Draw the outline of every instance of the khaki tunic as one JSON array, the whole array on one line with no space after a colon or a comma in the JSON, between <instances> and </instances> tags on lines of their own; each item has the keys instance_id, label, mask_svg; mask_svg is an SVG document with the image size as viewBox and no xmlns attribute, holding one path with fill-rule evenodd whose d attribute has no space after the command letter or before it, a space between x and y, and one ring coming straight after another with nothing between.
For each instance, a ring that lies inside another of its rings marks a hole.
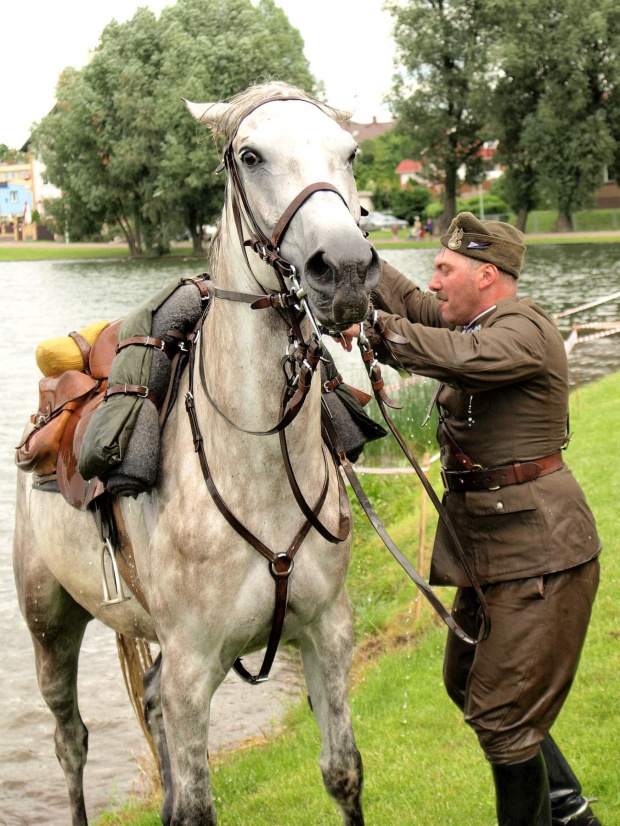
<instances>
[{"instance_id":1,"label":"khaki tunic","mask_svg":"<svg viewBox=\"0 0 620 826\"><path fill-rule=\"evenodd\" d=\"M379 360L444 383L438 399L442 415L437 434L444 469L460 469L446 440L445 430L465 454L482 467L488 468L545 457L561 449L566 437L569 386L567 361L562 338L551 318L528 298L505 298L481 318L474 331L467 334L444 323L436 296L420 291L411 281L383 261L381 281L373 295L373 303L388 329L407 338L407 345L389 344L371 330L368 337ZM548 574L577 566L594 558L601 548L593 517L582 491L566 465L559 470L533 481L492 490L444 493L444 503L481 585ZM457 560L445 528L440 521L433 550L431 583L468 587L470 583Z\"/></svg>"}]
</instances>

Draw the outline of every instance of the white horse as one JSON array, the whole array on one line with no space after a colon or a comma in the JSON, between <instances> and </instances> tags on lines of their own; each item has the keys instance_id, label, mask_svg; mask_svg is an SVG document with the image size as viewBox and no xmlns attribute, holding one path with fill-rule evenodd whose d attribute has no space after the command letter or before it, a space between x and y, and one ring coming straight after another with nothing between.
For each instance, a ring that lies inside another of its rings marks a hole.
<instances>
[{"instance_id":1,"label":"white horse","mask_svg":"<svg viewBox=\"0 0 620 826\"><path fill-rule=\"evenodd\" d=\"M133 545L140 581L150 609L150 616L135 599L103 607L100 568L101 544L91 514L72 509L59 495L32 489L30 476L19 472L14 557L20 606L32 634L40 689L56 720L56 751L67 781L74 826L87 824L81 780L87 752L87 732L76 705L77 656L86 625L94 617L124 635L159 643L164 662L151 695L151 719L158 742L169 752L172 788L166 796L162 820L175 826L216 823L207 759L210 699L239 655L266 647L274 612L274 583L267 561L232 529L207 491L183 402L189 384L187 370L162 438L159 477L155 490L122 502L122 514ZM294 266L318 321L341 330L368 314L368 295L379 279L379 258L358 227L360 210L351 166L357 145L339 123L341 115L284 83L250 88L229 103L187 104L196 118L232 140L231 155L250 208L265 236L270 237L284 210L310 184L323 181L330 186L307 195L292 217L281 244L281 256ZM302 542L291 577L282 640L300 649L308 692L322 735L320 763L326 789L336 801L345 824L362 824L362 765L351 726L347 690L352 644L351 612L344 585L350 551L349 540L330 545L313 527ZM214 402L240 429L269 430L280 417L282 379L281 360L288 346L287 327L276 309L251 310L247 303L215 299L203 329L202 367ZM260 437L232 428L207 400L199 378L195 380L195 409L214 483L230 511L275 554L284 554L305 520L290 489L277 435ZM280 291L274 270L249 251L250 269L237 235L229 181L219 237L211 257L211 273L218 287L254 293ZM316 379L298 416L286 430L291 462L304 497L313 508L324 488L326 469L321 436L320 378ZM329 487L319 519L335 534L341 517L336 467L328 461ZM304 335L311 334L307 318L301 322Z\"/></svg>"}]
</instances>

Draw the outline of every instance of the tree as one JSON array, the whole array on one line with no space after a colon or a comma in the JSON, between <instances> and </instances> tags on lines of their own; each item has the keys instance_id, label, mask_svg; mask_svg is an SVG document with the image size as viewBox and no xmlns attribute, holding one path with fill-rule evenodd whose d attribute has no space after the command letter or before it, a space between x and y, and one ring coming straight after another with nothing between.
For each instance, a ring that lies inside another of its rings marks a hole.
<instances>
[{"instance_id":1,"label":"tree","mask_svg":"<svg viewBox=\"0 0 620 826\"><path fill-rule=\"evenodd\" d=\"M444 212L439 222L439 229L446 229L456 213L459 167L465 166L468 177L476 177L480 171L481 162L479 150L488 135L487 124L490 118L491 91L496 65L493 35L497 30L492 3L484 4L476 0L412 0L403 6L393 0L386 5L395 20L394 35L397 47L397 56L403 67L392 93L392 105L406 127L419 155L424 157L426 178L438 173L445 188Z\"/></svg>"},{"instance_id":2,"label":"tree","mask_svg":"<svg viewBox=\"0 0 620 826\"><path fill-rule=\"evenodd\" d=\"M8 147L5 143L0 143L0 162L9 163L16 163L27 162L28 158L28 155L20 150Z\"/></svg>"},{"instance_id":3,"label":"tree","mask_svg":"<svg viewBox=\"0 0 620 826\"><path fill-rule=\"evenodd\" d=\"M431 192L424 186L408 186L404 188L396 187L378 189L373 194L373 202L376 209L382 211L386 211L412 224L415 216L423 216L431 199Z\"/></svg>"},{"instance_id":4,"label":"tree","mask_svg":"<svg viewBox=\"0 0 620 826\"><path fill-rule=\"evenodd\" d=\"M216 147L179 104L180 96L197 101L219 100L241 91L255 81L274 76L312 92L316 86L303 53L303 41L298 31L291 26L283 11L270 0L263 0L255 7L247 0L179 0L176 5L164 10L161 17L164 59L155 92L156 114L164 139L158 177L158 191L170 211L178 215L191 234L195 252L201 251L202 225L214 222L221 209L225 176L216 177L214 171L219 162Z\"/></svg>"},{"instance_id":5,"label":"tree","mask_svg":"<svg viewBox=\"0 0 620 826\"><path fill-rule=\"evenodd\" d=\"M217 100L242 90L255 81L271 74L312 91L315 85L303 53L303 40L272 0L261 0L255 7L250 0L181 0L163 11L159 19L143 7L126 23L111 22L104 30L92 61L82 71L66 70L59 80L57 105L36 129L35 140L51 179L70 199L69 219L75 209L86 211L93 222L119 223L134 255L142 252L144 247L165 250L171 237L184 226L190 231L196 253L201 251L202 224L212 222L221 208L223 181L213 174L218 162L216 148L185 110L180 97L198 100Z\"/></svg>"},{"instance_id":6,"label":"tree","mask_svg":"<svg viewBox=\"0 0 620 826\"><path fill-rule=\"evenodd\" d=\"M397 186L398 178L395 171L401 161L414 156L416 150L408 132L400 124L380 136L362 141L359 147L360 151L356 159L354 168L357 185L359 189L368 189L387 188Z\"/></svg>"},{"instance_id":7,"label":"tree","mask_svg":"<svg viewBox=\"0 0 620 826\"><path fill-rule=\"evenodd\" d=\"M523 228L528 210L534 205L537 186L558 209L557 229L571 230L571 212L585 205L602 181L604 164L613 164L614 147L612 105L618 89L619 14L616 3L609 0L522 0L505 6L513 24L504 31L500 76L494 95L494 127L500 142L500 157L508 166L506 193L513 207L520 209L519 221Z\"/></svg>"}]
</instances>

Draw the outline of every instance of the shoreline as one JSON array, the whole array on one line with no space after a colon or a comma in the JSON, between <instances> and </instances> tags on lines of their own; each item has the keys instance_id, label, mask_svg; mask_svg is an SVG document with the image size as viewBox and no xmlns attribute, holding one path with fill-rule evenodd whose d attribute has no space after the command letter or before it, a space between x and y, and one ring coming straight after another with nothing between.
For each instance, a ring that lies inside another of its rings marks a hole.
<instances>
[{"instance_id":1,"label":"shoreline","mask_svg":"<svg viewBox=\"0 0 620 826\"><path fill-rule=\"evenodd\" d=\"M39 260L74 260L85 259L107 261L145 261L168 260L172 258L181 258L187 260L203 260L207 253L206 249L202 254L194 255L192 247L186 244L173 244L171 252L161 256L145 256L131 257L127 245L109 242L77 242L69 244L43 241L33 242L0 241L0 263ZM525 245L561 244L620 243L620 231L597 231L593 232L551 233L529 234L525 236ZM377 249L393 248L397 247L401 249L430 248L439 246L439 236L430 239L414 240L403 238L373 238L371 233L370 240Z\"/></svg>"}]
</instances>

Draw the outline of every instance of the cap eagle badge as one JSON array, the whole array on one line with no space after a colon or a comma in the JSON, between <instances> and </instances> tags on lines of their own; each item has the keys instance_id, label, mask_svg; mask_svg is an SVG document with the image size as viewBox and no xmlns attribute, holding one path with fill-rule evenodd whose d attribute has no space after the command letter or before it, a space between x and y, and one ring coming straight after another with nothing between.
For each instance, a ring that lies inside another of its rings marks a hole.
<instances>
[{"instance_id":1,"label":"cap eagle badge","mask_svg":"<svg viewBox=\"0 0 620 826\"><path fill-rule=\"evenodd\" d=\"M448 247L452 250L458 250L461 246L463 236L464 232L463 229L457 227L453 232L448 242Z\"/></svg>"}]
</instances>

